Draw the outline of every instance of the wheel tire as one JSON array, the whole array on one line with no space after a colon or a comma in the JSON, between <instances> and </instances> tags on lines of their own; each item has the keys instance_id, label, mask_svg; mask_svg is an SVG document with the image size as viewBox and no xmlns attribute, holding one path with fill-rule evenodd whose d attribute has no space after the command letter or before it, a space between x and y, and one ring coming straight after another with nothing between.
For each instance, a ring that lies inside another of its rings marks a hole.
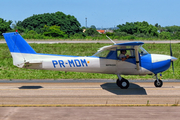
<instances>
[{"instance_id":1,"label":"wheel tire","mask_svg":"<svg viewBox=\"0 0 180 120\"><path fill-rule=\"evenodd\" d=\"M162 80L159 80L159 83L156 79L154 82L155 87L162 87L163 83Z\"/></svg>"},{"instance_id":2,"label":"wheel tire","mask_svg":"<svg viewBox=\"0 0 180 120\"><path fill-rule=\"evenodd\" d=\"M116 83L118 87L120 87L122 89L127 89L129 86L129 81L123 78L121 80L117 79Z\"/></svg>"}]
</instances>

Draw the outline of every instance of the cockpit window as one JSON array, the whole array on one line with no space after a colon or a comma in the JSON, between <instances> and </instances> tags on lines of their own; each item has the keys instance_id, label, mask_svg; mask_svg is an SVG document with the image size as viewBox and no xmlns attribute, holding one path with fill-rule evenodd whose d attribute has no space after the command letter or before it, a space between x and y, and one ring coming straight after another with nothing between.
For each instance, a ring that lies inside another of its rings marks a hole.
<instances>
[{"instance_id":1,"label":"cockpit window","mask_svg":"<svg viewBox=\"0 0 180 120\"><path fill-rule=\"evenodd\" d=\"M148 54L149 54L141 45L138 50L141 56Z\"/></svg>"},{"instance_id":2,"label":"cockpit window","mask_svg":"<svg viewBox=\"0 0 180 120\"><path fill-rule=\"evenodd\" d=\"M125 57L127 55L129 55L129 58L135 58L135 53L134 49L118 49L117 52L117 57L119 60L122 53L120 52L124 50L126 51Z\"/></svg>"},{"instance_id":3,"label":"cockpit window","mask_svg":"<svg viewBox=\"0 0 180 120\"><path fill-rule=\"evenodd\" d=\"M108 53L109 55L110 50L102 50L104 51L100 51L94 54L93 56L102 57L107 57Z\"/></svg>"}]
</instances>

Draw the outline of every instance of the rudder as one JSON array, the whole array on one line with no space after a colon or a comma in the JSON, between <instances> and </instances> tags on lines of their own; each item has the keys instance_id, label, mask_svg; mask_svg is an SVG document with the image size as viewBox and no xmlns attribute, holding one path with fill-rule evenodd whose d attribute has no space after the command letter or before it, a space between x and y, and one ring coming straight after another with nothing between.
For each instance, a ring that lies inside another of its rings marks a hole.
<instances>
[{"instance_id":1,"label":"rudder","mask_svg":"<svg viewBox=\"0 0 180 120\"><path fill-rule=\"evenodd\" d=\"M5 39L7 44L10 51L10 52L23 53L36 54L36 53L33 49L21 36L18 32L13 32L11 33L3 33L3 35Z\"/></svg>"},{"instance_id":2,"label":"rudder","mask_svg":"<svg viewBox=\"0 0 180 120\"><path fill-rule=\"evenodd\" d=\"M27 61L34 59L34 55L36 55L36 53L33 49L21 36L18 32L13 32L11 33L3 33L3 35L5 39L9 49L13 58L13 64L18 67L23 67Z\"/></svg>"}]
</instances>

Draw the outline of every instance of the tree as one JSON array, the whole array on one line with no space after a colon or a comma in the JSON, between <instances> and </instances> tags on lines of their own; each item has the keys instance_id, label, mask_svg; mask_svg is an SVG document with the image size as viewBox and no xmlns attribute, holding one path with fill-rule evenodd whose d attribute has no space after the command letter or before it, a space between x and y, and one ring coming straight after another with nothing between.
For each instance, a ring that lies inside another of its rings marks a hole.
<instances>
[{"instance_id":1,"label":"tree","mask_svg":"<svg viewBox=\"0 0 180 120\"><path fill-rule=\"evenodd\" d=\"M91 25L90 28L96 29L95 25Z\"/></svg>"},{"instance_id":2,"label":"tree","mask_svg":"<svg viewBox=\"0 0 180 120\"><path fill-rule=\"evenodd\" d=\"M43 33L43 28L45 25L50 26L56 25L57 26L61 26L61 31L62 31L69 35L72 35L76 33L82 32L82 29L79 27L81 26L80 24L74 16L69 15L65 15L65 14L61 12L58 12L54 13L47 13L36 15L30 16L32 17L27 18L21 22L22 21L18 21L17 26L21 28L22 30L22 28L30 30L33 30L37 32L38 33L44 34Z\"/></svg>"},{"instance_id":3,"label":"tree","mask_svg":"<svg viewBox=\"0 0 180 120\"><path fill-rule=\"evenodd\" d=\"M9 21L3 20L1 17L0 20L0 34L1 36L3 32L4 33L10 30L11 30L10 26L12 22L13 21Z\"/></svg>"},{"instance_id":4,"label":"tree","mask_svg":"<svg viewBox=\"0 0 180 120\"><path fill-rule=\"evenodd\" d=\"M166 26L165 28L167 32L175 33L176 32L180 32L180 26L174 26L176 25L172 26Z\"/></svg>"},{"instance_id":5,"label":"tree","mask_svg":"<svg viewBox=\"0 0 180 120\"><path fill-rule=\"evenodd\" d=\"M64 34L66 33L60 30L60 26L55 26L57 25L51 26L49 27L45 25L44 28L44 32L45 30L44 34L45 36L58 37L62 37L60 38L67 37L67 34Z\"/></svg>"},{"instance_id":6,"label":"tree","mask_svg":"<svg viewBox=\"0 0 180 120\"><path fill-rule=\"evenodd\" d=\"M150 24L149 24L145 21L141 22L133 22L135 23L131 22L132 23L126 22L126 24L119 25L116 27L119 27L119 29L115 31L118 32L127 32L125 33L133 35L135 34L138 35L136 34L141 34L141 35L143 34L149 36L149 35L152 36L156 36L157 38L158 34L157 30L159 30L154 26Z\"/></svg>"},{"instance_id":7,"label":"tree","mask_svg":"<svg viewBox=\"0 0 180 120\"><path fill-rule=\"evenodd\" d=\"M155 25L155 27L160 28L161 28L161 24L160 26L157 22Z\"/></svg>"},{"instance_id":8,"label":"tree","mask_svg":"<svg viewBox=\"0 0 180 120\"><path fill-rule=\"evenodd\" d=\"M180 39L180 32L178 31L179 32L175 32L173 35L173 39Z\"/></svg>"},{"instance_id":9,"label":"tree","mask_svg":"<svg viewBox=\"0 0 180 120\"><path fill-rule=\"evenodd\" d=\"M159 37L162 39L170 39L171 37L171 33L170 32L166 32L164 31L160 33Z\"/></svg>"},{"instance_id":10,"label":"tree","mask_svg":"<svg viewBox=\"0 0 180 120\"><path fill-rule=\"evenodd\" d=\"M96 35L99 33L95 30L97 29L90 28L87 28L85 32L87 36L91 36Z\"/></svg>"},{"instance_id":11,"label":"tree","mask_svg":"<svg viewBox=\"0 0 180 120\"><path fill-rule=\"evenodd\" d=\"M137 32L137 27L134 23L130 22L132 23L126 22L126 24L118 25L119 26L116 26L120 28L116 31L122 32L126 32L128 34L133 34Z\"/></svg>"},{"instance_id":12,"label":"tree","mask_svg":"<svg viewBox=\"0 0 180 120\"><path fill-rule=\"evenodd\" d=\"M87 28L83 26L82 28L81 26L81 29L85 29Z\"/></svg>"}]
</instances>

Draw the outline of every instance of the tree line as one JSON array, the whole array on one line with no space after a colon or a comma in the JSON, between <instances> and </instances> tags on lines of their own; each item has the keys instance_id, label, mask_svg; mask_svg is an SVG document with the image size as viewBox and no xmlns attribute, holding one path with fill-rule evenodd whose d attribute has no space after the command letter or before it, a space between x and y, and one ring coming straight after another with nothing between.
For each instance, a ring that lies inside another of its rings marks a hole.
<instances>
[{"instance_id":1,"label":"tree line","mask_svg":"<svg viewBox=\"0 0 180 120\"><path fill-rule=\"evenodd\" d=\"M180 39L180 26L169 26L163 27L157 23L154 25L152 25L145 21L141 22L126 22L125 24L121 24L117 25L117 29L113 33L107 32L104 34L100 34L96 31L96 27L92 24L90 28L82 27L78 20L73 16L64 14L63 12L59 12L53 13L47 13L30 16L22 21L15 22L15 24L12 24L12 20L7 21L2 18L0 18L0 37L2 37L2 33L9 32L14 32L17 30L24 38L29 39L93 39L91 40L98 39L107 39L106 36L107 34L111 39L124 40L145 40L172 39Z\"/></svg>"}]
</instances>

